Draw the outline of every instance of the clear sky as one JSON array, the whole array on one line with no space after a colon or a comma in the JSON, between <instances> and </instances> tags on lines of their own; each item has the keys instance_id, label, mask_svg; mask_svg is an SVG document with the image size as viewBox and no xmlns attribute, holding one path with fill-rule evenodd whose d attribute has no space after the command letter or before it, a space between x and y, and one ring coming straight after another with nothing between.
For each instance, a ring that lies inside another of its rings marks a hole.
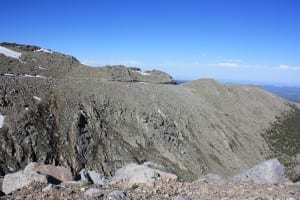
<instances>
[{"instance_id":1,"label":"clear sky","mask_svg":"<svg viewBox=\"0 0 300 200\"><path fill-rule=\"evenodd\" d=\"M37 45L75 56L84 63L95 66L110 64L121 64L138 67L146 70L154 68L166 71L176 79L193 79L206 77L220 80L237 80L271 82L300 85L300 0L97 0L50 0L46 1L38 0L1 0L0 13L1 24L0 35L0 41L4 41Z\"/></svg>"}]
</instances>

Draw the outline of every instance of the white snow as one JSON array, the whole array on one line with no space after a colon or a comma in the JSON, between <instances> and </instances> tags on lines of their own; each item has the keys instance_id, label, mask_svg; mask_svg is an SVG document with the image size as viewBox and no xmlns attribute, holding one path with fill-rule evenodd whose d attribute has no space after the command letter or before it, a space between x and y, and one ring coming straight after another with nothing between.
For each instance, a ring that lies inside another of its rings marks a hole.
<instances>
[{"instance_id":1,"label":"white snow","mask_svg":"<svg viewBox=\"0 0 300 200\"><path fill-rule=\"evenodd\" d=\"M46 78L46 77L41 75L37 75L34 77L41 78Z\"/></svg>"},{"instance_id":2,"label":"white snow","mask_svg":"<svg viewBox=\"0 0 300 200\"><path fill-rule=\"evenodd\" d=\"M150 83L144 82L139 82L137 83L144 84L148 84Z\"/></svg>"},{"instance_id":3,"label":"white snow","mask_svg":"<svg viewBox=\"0 0 300 200\"><path fill-rule=\"evenodd\" d=\"M52 51L47 49L42 48L35 51L39 52L52 53L50 54L54 53Z\"/></svg>"},{"instance_id":4,"label":"white snow","mask_svg":"<svg viewBox=\"0 0 300 200\"><path fill-rule=\"evenodd\" d=\"M0 54L4 54L5 56L14 58L19 59L21 57L22 53L11 50L2 46L0 46Z\"/></svg>"},{"instance_id":5,"label":"white snow","mask_svg":"<svg viewBox=\"0 0 300 200\"><path fill-rule=\"evenodd\" d=\"M47 78L45 76L39 75L34 75L36 76L25 74L24 77L31 78Z\"/></svg>"},{"instance_id":6,"label":"white snow","mask_svg":"<svg viewBox=\"0 0 300 200\"><path fill-rule=\"evenodd\" d=\"M39 69L43 70L47 69L45 67L39 66L38 67Z\"/></svg>"},{"instance_id":7,"label":"white snow","mask_svg":"<svg viewBox=\"0 0 300 200\"><path fill-rule=\"evenodd\" d=\"M135 71L141 74L142 75L147 75L145 76L151 75L151 74L140 71Z\"/></svg>"},{"instance_id":8,"label":"white snow","mask_svg":"<svg viewBox=\"0 0 300 200\"><path fill-rule=\"evenodd\" d=\"M160 109L159 107L157 111L161 116L164 116L162 117L166 118L166 116Z\"/></svg>"},{"instance_id":9,"label":"white snow","mask_svg":"<svg viewBox=\"0 0 300 200\"><path fill-rule=\"evenodd\" d=\"M36 96L33 96L34 99L38 101L41 101L41 98Z\"/></svg>"},{"instance_id":10,"label":"white snow","mask_svg":"<svg viewBox=\"0 0 300 200\"><path fill-rule=\"evenodd\" d=\"M5 117L4 116L0 114L0 128L2 128L4 123L4 119Z\"/></svg>"},{"instance_id":11,"label":"white snow","mask_svg":"<svg viewBox=\"0 0 300 200\"><path fill-rule=\"evenodd\" d=\"M19 76L19 77L34 78L47 78L47 77L40 75L31 75L27 74L21 75L17 75L10 73L4 73L3 76L14 77Z\"/></svg>"},{"instance_id":12,"label":"white snow","mask_svg":"<svg viewBox=\"0 0 300 200\"><path fill-rule=\"evenodd\" d=\"M9 73L4 73L4 76L16 76L16 75Z\"/></svg>"},{"instance_id":13,"label":"white snow","mask_svg":"<svg viewBox=\"0 0 300 200\"><path fill-rule=\"evenodd\" d=\"M25 74L24 77L28 77L32 78L36 76Z\"/></svg>"}]
</instances>

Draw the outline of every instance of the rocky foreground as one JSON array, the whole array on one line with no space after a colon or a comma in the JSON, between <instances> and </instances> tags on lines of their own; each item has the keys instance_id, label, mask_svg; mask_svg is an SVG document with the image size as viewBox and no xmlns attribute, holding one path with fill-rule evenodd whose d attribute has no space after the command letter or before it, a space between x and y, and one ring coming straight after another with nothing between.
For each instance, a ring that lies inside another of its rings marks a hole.
<instances>
[{"instance_id":1,"label":"rocky foreground","mask_svg":"<svg viewBox=\"0 0 300 200\"><path fill-rule=\"evenodd\" d=\"M216 174L208 174L200 178L196 181L190 183L179 180L177 176L163 171L163 167L149 162L140 165L134 164L130 164L118 170L114 177L105 177L94 171L82 170L76 180L72 180L71 172L67 168L35 163L28 164L24 170L9 174L5 176L2 187L3 191L6 195L1 199L112 199L171 199L178 200L201 199L286 199L295 200L300 198L300 184L291 182L286 179L284 175L284 169L277 159L273 159L261 163L248 170L226 179Z\"/></svg>"},{"instance_id":2,"label":"rocky foreground","mask_svg":"<svg viewBox=\"0 0 300 200\"><path fill-rule=\"evenodd\" d=\"M268 200L279 199L284 199L295 200L300 199L300 186L288 182L280 184L257 184L252 182L234 183L210 183L206 181L198 181L190 183L175 181L171 181L157 180L153 186L137 185L128 188L127 185L121 184L101 187L96 185L74 184L54 186L47 186L47 184L32 184L29 186L8 196L0 198L3 199L172 199L177 200L200 199L258 199L264 199Z\"/></svg>"}]
</instances>

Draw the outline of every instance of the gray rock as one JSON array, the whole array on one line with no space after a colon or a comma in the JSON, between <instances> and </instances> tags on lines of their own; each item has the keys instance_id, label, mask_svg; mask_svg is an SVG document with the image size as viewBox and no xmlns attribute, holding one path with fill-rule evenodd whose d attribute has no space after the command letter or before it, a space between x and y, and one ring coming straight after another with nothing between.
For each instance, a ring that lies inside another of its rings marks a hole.
<instances>
[{"instance_id":1,"label":"gray rock","mask_svg":"<svg viewBox=\"0 0 300 200\"><path fill-rule=\"evenodd\" d=\"M285 173L284 166L277 160L279 159L272 159L260 163L252 168L244 172L238 174L234 176L230 179L231 181L236 182L248 181L248 180L252 181L256 183L280 183L285 181Z\"/></svg>"},{"instance_id":2,"label":"gray rock","mask_svg":"<svg viewBox=\"0 0 300 200\"><path fill-rule=\"evenodd\" d=\"M60 186L64 187L67 186L71 186L69 185L74 186L82 185L82 184L86 182L80 181L66 181L61 183L60 182Z\"/></svg>"},{"instance_id":3,"label":"gray rock","mask_svg":"<svg viewBox=\"0 0 300 200\"><path fill-rule=\"evenodd\" d=\"M185 195L178 195L174 197L173 200L191 200L191 198Z\"/></svg>"},{"instance_id":4,"label":"gray rock","mask_svg":"<svg viewBox=\"0 0 300 200\"><path fill-rule=\"evenodd\" d=\"M58 188L58 186L56 185L50 184L48 185L41 190L44 192L46 192L51 191Z\"/></svg>"},{"instance_id":5,"label":"gray rock","mask_svg":"<svg viewBox=\"0 0 300 200\"><path fill-rule=\"evenodd\" d=\"M120 200L125 198L126 197L126 193L124 191L120 190L115 190L117 191L113 191L108 194L108 199L111 200Z\"/></svg>"},{"instance_id":6,"label":"gray rock","mask_svg":"<svg viewBox=\"0 0 300 200\"><path fill-rule=\"evenodd\" d=\"M153 169L147 166L135 164L128 164L128 165L124 167L117 170L115 175L110 182L110 184L121 183L123 183L122 182L127 184L127 186L131 186L137 184L153 185L156 179L160 178L165 179L171 179L176 180L178 177L176 175L166 172L161 171L156 169Z\"/></svg>"},{"instance_id":7,"label":"gray rock","mask_svg":"<svg viewBox=\"0 0 300 200\"><path fill-rule=\"evenodd\" d=\"M33 163L29 163L25 168L24 171L34 171L38 172L42 174L48 175L57 180L52 180L55 182L53 183L60 182L69 181L73 180L72 174L70 170L64 167L60 166L46 165L41 163L37 163L31 162Z\"/></svg>"},{"instance_id":8,"label":"gray rock","mask_svg":"<svg viewBox=\"0 0 300 200\"><path fill-rule=\"evenodd\" d=\"M34 182L47 183L48 183L48 181L46 175L38 174L37 172L31 171L19 171L19 172L8 174L6 174L3 181L2 190L5 194L9 194L20 189L29 185Z\"/></svg>"},{"instance_id":9,"label":"gray rock","mask_svg":"<svg viewBox=\"0 0 300 200\"><path fill-rule=\"evenodd\" d=\"M85 182L89 182L92 183L92 181L88 173L88 170L84 169L83 169L79 172L80 178L81 180Z\"/></svg>"},{"instance_id":10,"label":"gray rock","mask_svg":"<svg viewBox=\"0 0 300 200\"><path fill-rule=\"evenodd\" d=\"M4 123L4 116L2 115L1 114L0 112L0 127L1 129Z\"/></svg>"},{"instance_id":11,"label":"gray rock","mask_svg":"<svg viewBox=\"0 0 300 200\"><path fill-rule=\"evenodd\" d=\"M100 189L95 188L92 188L88 189L86 192L85 190L84 197L86 199L101 199L104 195L101 191Z\"/></svg>"},{"instance_id":12,"label":"gray rock","mask_svg":"<svg viewBox=\"0 0 300 200\"><path fill-rule=\"evenodd\" d=\"M103 185L107 185L109 181L105 176L101 175L101 174L94 171L88 171L88 175L89 175L91 179L94 184Z\"/></svg>"},{"instance_id":13,"label":"gray rock","mask_svg":"<svg viewBox=\"0 0 300 200\"><path fill-rule=\"evenodd\" d=\"M36 171L34 170L36 166L36 162L31 162L29 163L28 163L24 169L24 171Z\"/></svg>"},{"instance_id":14,"label":"gray rock","mask_svg":"<svg viewBox=\"0 0 300 200\"><path fill-rule=\"evenodd\" d=\"M89 171L85 169L82 169L79 173L82 181L88 182L99 185L104 185L108 184L109 180L106 177L95 171Z\"/></svg>"},{"instance_id":15,"label":"gray rock","mask_svg":"<svg viewBox=\"0 0 300 200\"><path fill-rule=\"evenodd\" d=\"M213 183L225 181L222 176L221 176L217 174L209 173L203 176L198 179L200 181L204 181L209 183Z\"/></svg>"}]
</instances>

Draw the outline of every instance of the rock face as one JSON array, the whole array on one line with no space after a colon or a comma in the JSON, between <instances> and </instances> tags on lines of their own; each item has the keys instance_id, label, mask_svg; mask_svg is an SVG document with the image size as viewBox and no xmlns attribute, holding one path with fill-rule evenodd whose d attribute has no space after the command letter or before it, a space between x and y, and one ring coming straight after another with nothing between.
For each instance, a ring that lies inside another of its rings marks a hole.
<instances>
[{"instance_id":1,"label":"rock face","mask_svg":"<svg viewBox=\"0 0 300 200\"><path fill-rule=\"evenodd\" d=\"M137 184L141 184L150 185L154 184L155 180L159 178L167 180L176 180L178 177L176 175L168 173L155 169L150 168L144 165L130 164L118 170L117 170L115 175L110 182L110 184L122 183L125 184L130 187L131 186Z\"/></svg>"},{"instance_id":2,"label":"rock face","mask_svg":"<svg viewBox=\"0 0 300 200\"><path fill-rule=\"evenodd\" d=\"M80 64L74 57L54 52L39 51L41 47L2 43L1 45L23 54L18 60L0 54L0 112L5 118L5 124L0 130L0 176L24 168L28 162L39 162L64 166L70 169L73 176L85 168L94 170L105 176L113 176L117 170L130 163L142 163L149 161L164 166L166 171L173 173L185 180L193 180L209 172L218 173L225 177L229 177L270 157L279 157L281 162L287 167L287 174L292 175L296 181L299 177L300 153L299 143L299 126L300 112L299 107L256 87L242 87L231 85L222 85L213 80L197 80L182 85L164 84L173 82L170 76L162 72L156 71L143 72L136 68L126 68L122 66L94 68Z\"/></svg>"},{"instance_id":3,"label":"rock face","mask_svg":"<svg viewBox=\"0 0 300 200\"><path fill-rule=\"evenodd\" d=\"M33 182L48 183L48 181L46 175L38 174L37 172L31 171L20 171L18 172L5 175L3 182L2 189L2 190L5 194L9 194L33 183Z\"/></svg>"},{"instance_id":4,"label":"rock face","mask_svg":"<svg viewBox=\"0 0 300 200\"><path fill-rule=\"evenodd\" d=\"M268 160L261 163L260 163L252 168L233 177L230 179L234 182L250 181L249 180L256 182L254 183L280 183L286 180L285 179L284 166L277 160L279 159L271 159L273 160Z\"/></svg>"}]
</instances>

